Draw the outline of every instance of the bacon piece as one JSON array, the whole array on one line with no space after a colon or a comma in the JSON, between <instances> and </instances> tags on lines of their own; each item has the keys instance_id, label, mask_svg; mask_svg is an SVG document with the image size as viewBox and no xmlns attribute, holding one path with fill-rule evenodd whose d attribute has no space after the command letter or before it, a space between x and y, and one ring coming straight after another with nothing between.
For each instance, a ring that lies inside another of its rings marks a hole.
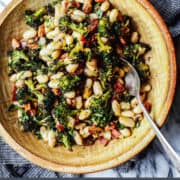
<instances>
[{"instance_id":1,"label":"bacon piece","mask_svg":"<svg viewBox=\"0 0 180 180\"><path fill-rule=\"evenodd\" d=\"M59 124L57 124L56 127L59 131L63 131L64 130L64 126Z\"/></svg>"},{"instance_id":2,"label":"bacon piece","mask_svg":"<svg viewBox=\"0 0 180 180\"><path fill-rule=\"evenodd\" d=\"M12 99L12 101L16 101L16 93L17 89L16 86L14 86L12 94L13 94Z\"/></svg>"},{"instance_id":3,"label":"bacon piece","mask_svg":"<svg viewBox=\"0 0 180 180\"><path fill-rule=\"evenodd\" d=\"M148 112L152 111L151 110L151 103L150 103L147 101L145 101L144 104L145 107Z\"/></svg>"},{"instance_id":4,"label":"bacon piece","mask_svg":"<svg viewBox=\"0 0 180 180\"><path fill-rule=\"evenodd\" d=\"M95 31L98 25L99 20L97 19L93 19L88 26L88 31L91 32Z\"/></svg>"},{"instance_id":5,"label":"bacon piece","mask_svg":"<svg viewBox=\"0 0 180 180\"><path fill-rule=\"evenodd\" d=\"M107 145L109 141L105 138L102 136L101 135L98 139L100 143L104 146L106 146Z\"/></svg>"},{"instance_id":6,"label":"bacon piece","mask_svg":"<svg viewBox=\"0 0 180 180\"><path fill-rule=\"evenodd\" d=\"M124 85L122 84L118 81L114 84L114 88L117 93L122 93L125 89Z\"/></svg>"},{"instance_id":7,"label":"bacon piece","mask_svg":"<svg viewBox=\"0 0 180 180\"><path fill-rule=\"evenodd\" d=\"M119 138L120 134L121 133L117 130L115 129L114 128L111 132L113 138Z\"/></svg>"}]
</instances>

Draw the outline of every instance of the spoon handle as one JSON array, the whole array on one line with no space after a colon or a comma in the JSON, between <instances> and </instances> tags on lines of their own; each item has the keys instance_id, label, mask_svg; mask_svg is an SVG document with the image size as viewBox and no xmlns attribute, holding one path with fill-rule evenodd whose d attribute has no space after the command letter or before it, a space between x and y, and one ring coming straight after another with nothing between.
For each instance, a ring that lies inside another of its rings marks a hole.
<instances>
[{"instance_id":1,"label":"spoon handle","mask_svg":"<svg viewBox=\"0 0 180 180\"><path fill-rule=\"evenodd\" d=\"M142 103L141 98L140 100L140 96L138 96L137 99L142 110L145 117L148 121L154 131L162 146L164 150L167 154L172 163L177 169L180 173L180 157L175 151L173 148L168 142L159 129L155 123L152 119L151 117Z\"/></svg>"}]
</instances>

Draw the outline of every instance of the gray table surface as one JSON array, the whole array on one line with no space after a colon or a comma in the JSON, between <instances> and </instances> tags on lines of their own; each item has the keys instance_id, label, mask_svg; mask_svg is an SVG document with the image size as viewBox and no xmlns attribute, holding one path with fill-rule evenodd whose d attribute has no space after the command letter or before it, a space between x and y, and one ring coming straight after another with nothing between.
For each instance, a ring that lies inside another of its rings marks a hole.
<instances>
[{"instance_id":1,"label":"gray table surface","mask_svg":"<svg viewBox=\"0 0 180 180\"><path fill-rule=\"evenodd\" d=\"M180 177L180 173L175 170L164 153L158 141L154 140L146 149L137 156L126 163L116 168L97 173L82 175L63 174L50 171L43 169L32 164L22 158L15 152L0 138L0 177L61 177ZM180 93L180 80L178 76L177 82L177 86L176 93L171 111L168 117L167 123L163 126L162 131L169 141L180 154L180 145L179 141L180 137ZM176 49L178 70L180 69L180 36L174 39ZM5 0L4 3L0 3L0 12L3 8L4 4L6 4L11 0ZM4 154L9 152L14 158L4 158Z\"/></svg>"}]
</instances>

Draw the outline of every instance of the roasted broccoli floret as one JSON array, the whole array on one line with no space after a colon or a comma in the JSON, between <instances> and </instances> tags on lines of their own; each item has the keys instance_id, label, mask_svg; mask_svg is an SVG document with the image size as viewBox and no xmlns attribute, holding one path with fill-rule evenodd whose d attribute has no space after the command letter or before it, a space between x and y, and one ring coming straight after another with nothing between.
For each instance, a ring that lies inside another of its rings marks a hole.
<instances>
[{"instance_id":1,"label":"roasted broccoli floret","mask_svg":"<svg viewBox=\"0 0 180 180\"><path fill-rule=\"evenodd\" d=\"M33 11L29 10L25 11L25 18L26 24L34 28L36 28L44 22L44 18L43 16L47 13L47 9L44 7L36 11Z\"/></svg>"},{"instance_id":2,"label":"roasted broccoli floret","mask_svg":"<svg viewBox=\"0 0 180 180\"><path fill-rule=\"evenodd\" d=\"M32 131L37 128L38 124L37 126L36 122L33 121L33 117L28 114L28 113L21 109L22 110L18 110L22 113L19 114L21 114L20 119L20 123L23 127L23 130L26 131Z\"/></svg>"},{"instance_id":3,"label":"roasted broccoli floret","mask_svg":"<svg viewBox=\"0 0 180 180\"><path fill-rule=\"evenodd\" d=\"M121 35L121 23L118 21L116 21L113 25L113 29L116 35L119 36Z\"/></svg>"},{"instance_id":4,"label":"roasted broccoli floret","mask_svg":"<svg viewBox=\"0 0 180 180\"><path fill-rule=\"evenodd\" d=\"M110 24L108 18L104 18L106 17L102 18L99 22L98 27L98 33L101 35L99 36L105 37L109 37L110 35Z\"/></svg>"},{"instance_id":5,"label":"roasted broccoli floret","mask_svg":"<svg viewBox=\"0 0 180 180\"><path fill-rule=\"evenodd\" d=\"M29 90L27 86L25 86L17 90L16 95L16 100L21 104L23 104L27 102L27 101L31 101L34 100L35 97L33 93Z\"/></svg>"},{"instance_id":6,"label":"roasted broccoli floret","mask_svg":"<svg viewBox=\"0 0 180 180\"><path fill-rule=\"evenodd\" d=\"M110 121L112 117L111 106L109 102L111 96L111 92L110 91L106 92L103 96L99 97L95 97L91 99L90 104L91 102L91 106L90 108L92 111L93 112L89 120L89 123L97 126L103 127L110 122Z\"/></svg>"},{"instance_id":7,"label":"roasted broccoli floret","mask_svg":"<svg viewBox=\"0 0 180 180\"><path fill-rule=\"evenodd\" d=\"M69 29L73 31L79 32L81 34L85 36L88 34L88 29L83 23L77 24L71 21L70 17L69 16L65 16L61 18L60 17L59 26L60 30L65 31L65 32L69 30Z\"/></svg>"},{"instance_id":8,"label":"roasted broccoli floret","mask_svg":"<svg viewBox=\"0 0 180 180\"><path fill-rule=\"evenodd\" d=\"M81 78L79 76L75 75L67 75L65 76L64 76L60 79L59 84L60 89L64 91L69 91L76 87L80 84L81 80Z\"/></svg>"},{"instance_id":9,"label":"roasted broccoli floret","mask_svg":"<svg viewBox=\"0 0 180 180\"><path fill-rule=\"evenodd\" d=\"M29 57L25 54L23 50L15 50L11 52L10 51L9 63L10 65L14 65L18 63L22 60L27 61L25 62L29 61Z\"/></svg>"},{"instance_id":10,"label":"roasted broccoli floret","mask_svg":"<svg viewBox=\"0 0 180 180\"><path fill-rule=\"evenodd\" d=\"M135 43L137 44L132 44L124 48L123 53L128 60L134 65L137 63L138 63L140 57L144 55L150 48L146 44L140 43Z\"/></svg>"},{"instance_id":11,"label":"roasted broccoli floret","mask_svg":"<svg viewBox=\"0 0 180 180\"><path fill-rule=\"evenodd\" d=\"M55 96L53 92L49 89L47 89L46 93L44 95L43 101L43 105L45 110L50 113L53 108L53 105L56 97Z\"/></svg>"},{"instance_id":12,"label":"roasted broccoli floret","mask_svg":"<svg viewBox=\"0 0 180 180\"><path fill-rule=\"evenodd\" d=\"M58 132L57 140L58 142L63 144L67 149L71 151L72 149L72 137L69 135L71 134L65 133L60 132L59 134Z\"/></svg>"},{"instance_id":13,"label":"roasted broccoli floret","mask_svg":"<svg viewBox=\"0 0 180 180\"><path fill-rule=\"evenodd\" d=\"M148 65L142 62L140 63L135 66L139 74L141 81L143 82L148 80L150 76L150 70Z\"/></svg>"},{"instance_id":14,"label":"roasted broccoli floret","mask_svg":"<svg viewBox=\"0 0 180 180\"><path fill-rule=\"evenodd\" d=\"M97 33L96 36L98 47L99 51L101 52L105 52L110 53L112 49L112 47L108 45L105 45L103 41L102 41L99 33Z\"/></svg>"}]
</instances>

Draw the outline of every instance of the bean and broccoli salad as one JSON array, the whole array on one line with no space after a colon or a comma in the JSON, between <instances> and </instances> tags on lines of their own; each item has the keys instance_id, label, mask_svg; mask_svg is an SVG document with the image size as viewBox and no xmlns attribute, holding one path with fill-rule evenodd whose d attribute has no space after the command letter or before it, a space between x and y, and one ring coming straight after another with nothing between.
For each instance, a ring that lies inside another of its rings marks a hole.
<instances>
[{"instance_id":1,"label":"bean and broccoli salad","mask_svg":"<svg viewBox=\"0 0 180 180\"><path fill-rule=\"evenodd\" d=\"M9 58L9 67L8 71L10 79L14 84L12 103L8 111L18 111L18 125L21 130L27 132L31 132L44 141L51 147L61 144L65 146L68 150L72 150L72 145L91 145L97 141L105 146L113 139L124 138L131 136L133 129L138 128L141 124L143 117L142 111L138 105L136 98L131 96L125 86L124 79L128 70L126 66L122 62L121 58L126 58L136 69L140 76L142 86L141 89L141 97L144 104L148 111L151 111L151 104L147 99L148 94L151 90L150 79L150 70L148 65L145 60L144 56L150 49L149 45L140 42L140 35L135 28L133 20L131 17L124 15L107 0L58 0L36 10L27 10L23 16L27 25L27 29L23 34L21 39L12 38L12 50L8 52Z\"/></svg>"}]
</instances>

